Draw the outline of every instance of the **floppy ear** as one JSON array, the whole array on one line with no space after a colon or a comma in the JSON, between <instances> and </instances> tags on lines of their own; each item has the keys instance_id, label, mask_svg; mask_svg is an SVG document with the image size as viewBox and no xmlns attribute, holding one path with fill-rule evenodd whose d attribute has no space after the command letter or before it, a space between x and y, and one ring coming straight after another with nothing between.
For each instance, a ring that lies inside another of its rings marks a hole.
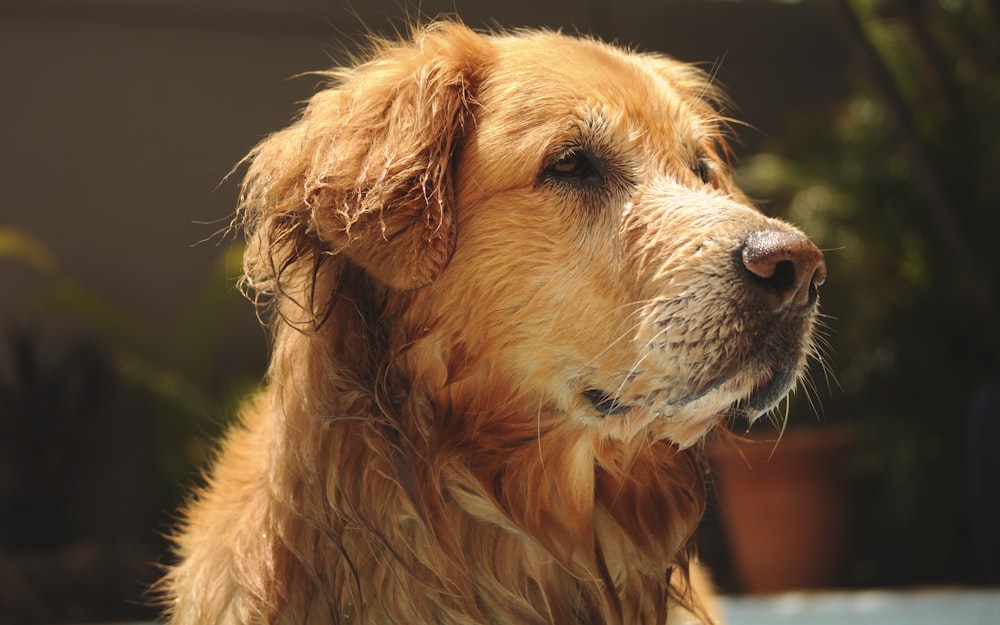
<instances>
[{"instance_id":1,"label":"floppy ear","mask_svg":"<svg viewBox=\"0 0 1000 625\"><path fill-rule=\"evenodd\" d=\"M326 255L340 255L353 261L380 282L395 289L408 290L429 285L447 264L455 246L456 230L453 202L453 156L471 114L472 96L486 49L486 40L462 25L442 22L417 33L410 44L380 44L371 60L353 68L327 73L337 84L313 97L298 122L266 139L248 157L250 164L241 195L241 212L251 234L246 260L249 285L264 292L286 292L293 281L299 290L305 275L295 267L314 271Z\"/></svg>"}]
</instances>

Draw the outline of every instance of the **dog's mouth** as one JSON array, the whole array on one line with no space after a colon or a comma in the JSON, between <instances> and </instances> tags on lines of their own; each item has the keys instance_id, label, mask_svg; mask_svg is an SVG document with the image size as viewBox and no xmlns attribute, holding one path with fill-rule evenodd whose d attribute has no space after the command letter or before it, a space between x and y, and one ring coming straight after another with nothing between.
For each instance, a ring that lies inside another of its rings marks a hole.
<instances>
[{"instance_id":1,"label":"dog's mouth","mask_svg":"<svg viewBox=\"0 0 1000 625\"><path fill-rule=\"evenodd\" d=\"M583 396L590 402L599 417L603 418L626 414L636 409L651 411L671 417L676 409L696 401L712 392L718 385L713 385L712 387L690 393L679 398L663 399L664 392L651 392L648 397L639 401L625 402L618 394L599 389L590 389L583 392Z\"/></svg>"},{"instance_id":2,"label":"dog's mouth","mask_svg":"<svg viewBox=\"0 0 1000 625\"><path fill-rule=\"evenodd\" d=\"M583 396L590 402L600 417L606 417L625 414L635 409L652 409L670 416L672 407L679 407L695 401L708 394L717 386L691 393L682 397L665 401L661 399L661 393L652 393L649 399L638 402L626 403L617 394L599 389L590 389L583 392Z\"/></svg>"},{"instance_id":3,"label":"dog's mouth","mask_svg":"<svg viewBox=\"0 0 1000 625\"><path fill-rule=\"evenodd\" d=\"M624 403L614 394L598 389L590 389L583 392L583 396L592 404L594 408L601 417L605 417L627 413L635 407L635 406Z\"/></svg>"},{"instance_id":4,"label":"dog's mouth","mask_svg":"<svg viewBox=\"0 0 1000 625\"><path fill-rule=\"evenodd\" d=\"M682 396L664 399L665 393L657 392L649 394L648 399L636 402L627 402L617 393L598 388L585 389L582 394L600 418L605 418L624 415L636 409L651 410L669 418L678 410L701 400L717 391L728 397L728 406L720 406L722 416L742 418L752 421L773 408L789 391L795 380L795 368L788 366L779 366L772 370L765 371L754 376L728 376Z\"/></svg>"},{"instance_id":5,"label":"dog's mouth","mask_svg":"<svg viewBox=\"0 0 1000 625\"><path fill-rule=\"evenodd\" d=\"M788 366L781 366L760 376L747 396L733 403L726 412L728 416L754 421L763 414L774 408L788 393L795 382L795 368Z\"/></svg>"}]
</instances>

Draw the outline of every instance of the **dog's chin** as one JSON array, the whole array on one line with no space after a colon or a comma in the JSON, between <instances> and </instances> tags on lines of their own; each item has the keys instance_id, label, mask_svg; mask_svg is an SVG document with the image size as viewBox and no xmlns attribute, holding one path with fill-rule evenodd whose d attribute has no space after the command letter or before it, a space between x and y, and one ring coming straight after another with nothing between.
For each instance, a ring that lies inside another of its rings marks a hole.
<instances>
[{"instance_id":1,"label":"dog's chin","mask_svg":"<svg viewBox=\"0 0 1000 625\"><path fill-rule=\"evenodd\" d=\"M650 394L657 399L642 403L624 403L612 393L599 389L588 389L582 393L591 412L599 419L601 429L614 438L631 438L640 432L654 431L658 438L669 440L682 449L694 445L718 425L728 420L746 420L748 425L776 407L792 388L796 380L795 368L786 365L770 370L743 373L706 388L693 390L680 396L664 399L661 393Z\"/></svg>"},{"instance_id":2,"label":"dog's chin","mask_svg":"<svg viewBox=\"0 0 1000 625\"><path fill-rule=\"evenodd\" d=\"M751 423L777 406L791 390L795 384L796 376L794 368L785 366L761 375L746 396L730 405L726 412L726 416L733 419L744 419Z\"/></svg>"}]
</instances>

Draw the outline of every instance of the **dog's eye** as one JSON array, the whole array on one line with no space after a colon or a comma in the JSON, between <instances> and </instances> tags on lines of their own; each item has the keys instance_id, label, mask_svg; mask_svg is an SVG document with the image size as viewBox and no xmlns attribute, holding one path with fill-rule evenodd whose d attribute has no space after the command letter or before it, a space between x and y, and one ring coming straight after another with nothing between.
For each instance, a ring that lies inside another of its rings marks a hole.
<instances>
[{"instance_id":1,"label":"dog's eye","mask_svg":"<svg viewBox=\"0 0 1000 625\"><path fill-rule=\"evenodd\" d=\"M710 163L704 156L697 159L692 170L704 184L710 184L713 180L713 171Z\"/></svg>"},{"instance_id":2,"label":"dog's eye","mask_svg":"<svg viewBox=\"0 0 1000 625\"><path fill-rule=\"evenodd\" d=\"M564 153L549 164L546 169L546 174L559 179L569 179L581 181L596 180L599 176L599 169L591 156L584 149L574 149Z\"/></svg>"}]
</instances>

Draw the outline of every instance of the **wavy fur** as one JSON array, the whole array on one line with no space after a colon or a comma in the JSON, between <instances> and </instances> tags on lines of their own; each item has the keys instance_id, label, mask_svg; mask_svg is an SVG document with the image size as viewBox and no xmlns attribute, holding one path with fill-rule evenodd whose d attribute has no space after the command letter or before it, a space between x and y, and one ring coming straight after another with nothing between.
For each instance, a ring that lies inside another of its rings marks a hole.
<instances>
[{"instance_id":1,"label":"wavy fur","mask_svg":"<svg viewBox=\"0 0 1000 625\"><path fill-rule=\"evenodd\" d=\"M743 233L764 227L791 229L750 209L729 178L718 95L701 72L675 61L547 32L483 35L444 21L416 31L411 41L379 44L366 62L328 74L333 84L314 96L298 121L263 141L250 155L238 212L249 239L245 284L274 314L274 349L266 385L227 436L205 486L192 499L177 537L178 562L162 583L172 624L491 623L548 624L665 623L669 605L681 603L710 621L686 583L691 541L706 500L699 441L760 376L753 339L744 337L739 283L721 278ZM597 387L631 406L626 414L603 414L587 398ZM802 367L811 325L799 325L785 355ZM703 388L710 371L732 370L731 379ZM580 167L569 175L552 164L560 160Z\"/></svg>"}]
</instances>

